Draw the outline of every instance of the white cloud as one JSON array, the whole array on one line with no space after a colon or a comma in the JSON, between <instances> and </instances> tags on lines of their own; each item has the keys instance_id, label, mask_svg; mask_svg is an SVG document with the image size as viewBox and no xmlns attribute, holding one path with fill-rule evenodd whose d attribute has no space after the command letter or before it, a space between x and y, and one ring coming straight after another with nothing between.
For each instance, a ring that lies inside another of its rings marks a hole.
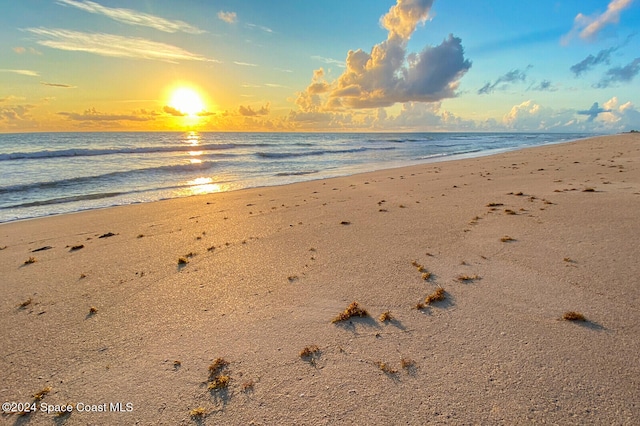
<instances>
[{"instance_id":1,"label":"white cloud","mask_svg":"<svg viewBox=\"0 0 640 426\"><path fill-rule=\"evenodd\" d=\"M315 55L311 56L311 59L322 62L329 65L334 65L341 68L345 68L346 66L344 61L324 57Z\"/></svg>"},{"instance_id":2,"label":"white cloud","mask_svg":"<svg viewBox=\"0 0 640 426\"><path fill-rule=\"evenodd\" d=\"M217 17L221 20L230 24L236 23L237 21L237 15L235 12L231 12L219 11L217 15Z\"/></svg>"},{"instance_id":3,"label":"white cloud","mask_svg":"<svg viewBox=\"0 0 640 426\"><path fill-rule=\"evenodd\" d=\"M399 103L416 101L423 102L436 102L446 98L454 97L459 84L459 80L471 66L471 62L465 59L461 40L451 34L439 46L427 46L419 53L407 53L407 44L416 27L427 19L432 2L431 0L399 0L381 19L381 24L389 31L387 39L373 47L370 54L360 49L347 52L346 69L336 80L329 82L319 80L315 74L310 86L303 92L298 94L298 106L306 112L317 111L319 107L328 110L339 110L347 108L373 108L384 107ZM327 91L321 97L318 89L320 83Z\"/></svg>"},{"instance_id":4,"label":"white cloud","mask_svg":"<svg viewBox=\"0 0 640 426\"><path fill-rule=\"evenodd\" d=\"M258 29L264 32L268 33L272 33L275 32L271 29L267 27L254 24L250 23L247 23L246 26L247 27L251 29Z\"/></svg>"},{"instance_id":5,"label":"white cloud","mask_svg":"<svg viewBox=\"0 0 640 426\"><path fill-rule=\"evenodd\" d=\"M233 63L236 65L242 66L257 67L257 64L250 63L244 62L234 61Z\"/></svg>"},{"instance_id":6,"label":"white cloud","mask_svg":"<svg viewBox=\"0 0 640 426\"><path fill-rule=\"evenodd\" d=\"M116 35L100 33L87 33L63 29L29 28L25 30L39 37L38 44L52 48L70 51L81 51L109 57L120 57L146 59L174 62L184 60L218 62L200 55L192 53L178 47L141 38L127 37Z\"/></svg>"},{"instance_id":7,"label":"white cloud","mask_svg":"<svg viewBox=\"0 0 640 426\"><path fill-rule=\"evenodd\" d=\"M170 33L182 32L197 34L206 32L181 20L170 20L157 16L129 9L121 8L110 8L91 1L85 0L80 1L72 0L58 0L57 3L64 6L71 6L93 14L100 14L116 21L131 25L143 26Z\"/></svg>"},{"instance_id":8,"label":"white cloud","mask_svg":"<svg viewBox=\"0 0 640 426\"><path fill-rule=\"evenodd\" d=\"M567 35L562 38L562 42L565 44L577 35L582 39L589 41L595 40L600 32L608 25L618 23L620 15L624 9L628 8L632 4L633 0L611 0L607 7L607 10L601 14L596 14L591 16L587 16L580 13L575 17L573 28Z\"/></svg>"},{"instance_id":9,"label":"white cloud","mask_svg":"<svg viewBox=\"0 0 640 426\"><path fill-rule=\"evenodd\" d=\"M389 37L399 37L403 39L408 39L414 32L418 24L422 24L427 20L433 1L434 0L397 0L397 3L389 9L388 13L381 18L380 22L383 27L389 31Z\"/></svg>"},{"instance_id":10,"label":"white cloud","mask_svg":"<svg viewBox=\"0 0 640 426\"><path fill-rule=\"evenodd\" d=\"M26 76L30 76L35 77L39 76L39 73L35 71L30 70L12 69L0 69L0 72L5 72L18 74Z\"/></svg>"}]
</instances>

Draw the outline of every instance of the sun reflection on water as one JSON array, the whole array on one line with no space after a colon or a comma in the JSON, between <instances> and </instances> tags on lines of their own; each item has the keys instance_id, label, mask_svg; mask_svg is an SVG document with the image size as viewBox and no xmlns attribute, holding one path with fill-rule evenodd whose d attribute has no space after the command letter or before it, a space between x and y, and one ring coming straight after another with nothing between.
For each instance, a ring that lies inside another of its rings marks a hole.
<instances>
[{"instance_id":1,"label":"sun reflection on water","mask_svg":"<svg viewBox=\"0 0 640 426\"><path fill-rule=\"evenodd\" d=\"M222 192L226 190L226 186L222 184L214 183L214 179L210 177L200 177L187 182L188 188L184 189L184 195L197 195L213 193L218 192Z\"/></svg>"},{"instance_id":2,"label":"sun reflection on water","mask_svg":"<svg viewBox=\"0 0 640 426\"><path fill-rule=\"evenodd\" d=\"M198 132L192 131L188 133L187 137L187 141L190 145L195 146L199 145L200 141L200 136Z\"/></svg>"}]
</instances>

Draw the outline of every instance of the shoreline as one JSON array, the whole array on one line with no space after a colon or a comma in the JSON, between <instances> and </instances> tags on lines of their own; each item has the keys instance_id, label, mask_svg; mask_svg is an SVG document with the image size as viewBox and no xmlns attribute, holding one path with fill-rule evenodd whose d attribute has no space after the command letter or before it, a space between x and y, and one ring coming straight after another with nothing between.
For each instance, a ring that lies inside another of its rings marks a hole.
<instances>
[{"instance_id":1,"label":"shoreline","mask_svg":"<svg viewBox=\"0 0 640 426\"><path fill-rule=\"evenodd\" d=\"M3 401L35 401L53 404L133 404L130 412L74 412L60 416L43 413L2 415L8 423L125 424L351 424L355 422L419 424L523 424L534 423L589 424L636 424L640 419L637 354L640 350L640 289L635 283L640 275L637 214L640 201L640 135L622 134L520 149L494 155L381 170L334 178L209 194L0 223L0 275L5 276L0 312L2 322L0 360ZM354 301L370 315L333 322ZM563 320L568 312L583 314L586 321ZM391 320L379 319L388 310Z\"/></svg>"},{"instance_id":2,"label":"shoreline","mask_svg":"<svg viewBox=\"0 0 640 426\"><path fill-rule=\"evenodd\" d=\"M456 154L439 154L427 159L399 161L391 164L387 163L376 163L365 165L355 165L341 169L347 174L339 174L334 176L324 177L285 183L275 185L249 186L220 192L231 192L257 188L278 187L300 183L353 176L368 173L416 166L427 164L478 158L502 154L531 148L549 146L560 144L576 142L582 140L606 136L604 135L594 135L583 138L549 142L540 145L503 148L497 148L490 150L482 150L475 152ZM15 219L2 222L0 220L0 225L19 221L36 219L67 214L72 214L96 210L100 210L109 208L150 203L174 199L187 198L195 196L213 194L218 192L210 192L210 193L179 196L154 200L134 202L98 207L88 207L73 211ZM381 168L376 168L370 169L371 166L376 167L377 164ZM530 133L521 133L525 135Z\"/></svg>"}]
</instances>

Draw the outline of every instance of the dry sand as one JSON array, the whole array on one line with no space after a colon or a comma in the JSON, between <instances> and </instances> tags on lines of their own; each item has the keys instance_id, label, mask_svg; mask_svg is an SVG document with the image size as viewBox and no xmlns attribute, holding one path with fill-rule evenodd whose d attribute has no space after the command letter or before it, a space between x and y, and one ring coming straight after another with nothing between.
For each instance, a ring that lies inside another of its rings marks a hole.
<instances>
[{"instance_id":1,"label":"dry sand","mask_svg":"<svg viewBox=\"0 0 640 426\"><path fill-rule=\"evenodd\" d=\"M33 402L35 393L51 387L38 404L77 404L75 412L62 416L38 412L27 415L4 414L2 424L146 424L306 424L640 424L640 220L640 135L628 134L523 150L489 157L429 164L306 183L215 194L38 219L0 225L1 325L0 372L2 401ZM332 320L354 300L371 315L332 324ZM208 368L217 357L230 363L216 373L230 378L227 388L207 390L217 383ZM103 407L121 401L124 412L93 413L76 411L85 404ZM446 298L415 309L441 286ZM561 320L568 310L584 314L587 322ZM394 319L381 323L378 316L388 310ZM189 412L199 407L204 414L192 418ZM432 276L424 281L420 266ZM311 356L299 355L308 346Z\"/></svg>"}]
</instances>

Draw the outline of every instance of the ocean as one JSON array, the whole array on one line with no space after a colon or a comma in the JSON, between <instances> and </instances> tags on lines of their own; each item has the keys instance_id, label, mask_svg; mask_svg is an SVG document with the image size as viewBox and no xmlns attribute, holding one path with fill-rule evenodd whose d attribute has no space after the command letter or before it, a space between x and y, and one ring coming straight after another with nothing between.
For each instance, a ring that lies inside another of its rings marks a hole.
<instances>
[{"instance_id":1,"label":"ocean","mask_svg":"<svg viewBox=\"0 0 640 426\"><path fill-rule=\"evenodd\" d=\"M594 134L514 133L220 133L215 132L111 133L48 133L0 134L0 222L4 222L91 209L253 187L280 185L428 162L487 155L526 147L563 142L589 137Z\"/></svg>"}]
</instances>

